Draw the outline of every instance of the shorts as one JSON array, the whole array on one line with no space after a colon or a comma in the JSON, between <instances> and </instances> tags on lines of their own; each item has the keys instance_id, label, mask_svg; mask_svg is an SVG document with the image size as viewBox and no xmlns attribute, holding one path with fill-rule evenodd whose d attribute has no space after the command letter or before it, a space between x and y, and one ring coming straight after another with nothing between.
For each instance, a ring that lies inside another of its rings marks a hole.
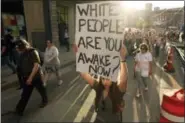
<instances>
[{"instance_id":1,"label":"shorts","mask_svg":"<svg viewBox=\"0 0 185 123\"><path fill-rule=\"evenodd\" d=\"M45 72L48 73L55 73L59 71L59 66L53 65L55 66L45 66Z\"/></svg>"}]
</instances>

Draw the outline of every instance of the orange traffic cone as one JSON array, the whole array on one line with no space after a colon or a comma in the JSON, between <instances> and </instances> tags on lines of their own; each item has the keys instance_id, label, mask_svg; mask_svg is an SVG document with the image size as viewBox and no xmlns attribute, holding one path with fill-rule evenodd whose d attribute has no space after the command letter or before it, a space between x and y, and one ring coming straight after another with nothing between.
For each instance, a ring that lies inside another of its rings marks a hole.
<instances>
[{"instance_id":1,"label":"orange traffic cone","mask_svg":"<svg viewBox=\"0 0 185 123\"><path fill-rule=\"evenodd\" d=\"M175 72L175 70L173 64L173 57L174 51L172 47L170 47L168 51L167 58L167 60L163 67L165 71L166 72L170 72L171 73Z\"/></svg>"},{"instance_id":2,"label":"orange traffic cone","mask_svg":"<svg viewBox=\"0 0 185 123\"><path fill-rule=\"evenodd\" d=\"M161 108L161 112L160 123L165 122L184 122L184 89L180 89L182 90L177 91L174 95L170 97L166 95L163 96L163 100ZM182 96L179 96L180 95Z\"/></svg>"}]
</instances>

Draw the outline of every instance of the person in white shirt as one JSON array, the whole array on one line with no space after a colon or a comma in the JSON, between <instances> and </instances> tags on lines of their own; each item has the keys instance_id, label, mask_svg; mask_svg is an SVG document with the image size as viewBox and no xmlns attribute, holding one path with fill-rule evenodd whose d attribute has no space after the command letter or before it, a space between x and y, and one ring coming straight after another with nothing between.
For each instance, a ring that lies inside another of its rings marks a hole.
<instances>
[{"instance_id":1,"label":"person in white shirt","mask_svg":"<svg viewBox=\"0 0 185 123\"><path fill-rule=\"evenodd\" d=\"M59 52L56 46L53 45L52 41L48 40L47 43L47 47L45 51L44 58L44 64L45 72L44 83L45 87L48 80L52 73L55 73L57 77L57 78L59 81L58 85L61 85L63 82L61 78L59 70L60 68Z\"/></svg>"},{"instance_id":2,"label":"person in white shirt","mask_svg":"<svg viewBox=\"0 0 185 123\"><path fill-rule=\"evenodd\" d=\"M136 78L137 84L137 95L135 96L140 97L141 93L141 83L143 83L145 87L145 91L149 90L148 89L147 83L149 82L149 77L152 73L152 55L149 51L147 44L144 44L144 43L140 45L140 52L138 53L137 54L135 58L134 74L134 78Z\"/></svg>"}]
</instances>

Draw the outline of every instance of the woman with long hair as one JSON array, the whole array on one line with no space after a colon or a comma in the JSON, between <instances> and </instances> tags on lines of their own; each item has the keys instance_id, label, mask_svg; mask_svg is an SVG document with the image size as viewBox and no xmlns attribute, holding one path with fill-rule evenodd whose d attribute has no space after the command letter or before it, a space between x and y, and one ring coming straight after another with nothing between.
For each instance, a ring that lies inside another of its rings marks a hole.
<instances>
[{"instance_id":1,"label":"woman with long hair","mask_svg":"<svg viewBox=\"0 0 185 123\"><path fill-rule=\"evenodd\" d=\"M147 45L147 44L144 43L140 45L140 52L136 54L135 60L134 73L134 78L136 78L137 84L137 92L136 96L139 97L140 97L141 93L141 84L143 83L145 87L145 91L149 90L148 89L149 76L152 74L152 55L149 51L149 49Z\"/></svg>"}]
</instances>

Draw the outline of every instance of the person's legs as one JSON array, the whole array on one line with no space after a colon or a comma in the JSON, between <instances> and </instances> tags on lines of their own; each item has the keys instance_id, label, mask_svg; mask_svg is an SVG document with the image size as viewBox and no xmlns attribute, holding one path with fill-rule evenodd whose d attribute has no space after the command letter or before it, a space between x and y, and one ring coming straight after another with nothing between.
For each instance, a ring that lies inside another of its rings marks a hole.
<instances>
[{"instance_id":1,"label":"person's legs","mask_svg":"<svg viewBox=\"0 0 185 123\"><path fill-rule=\"evenodd\" d=\"M19 88L18 89L24 88L23 87L23 80L21 75L19 69L17 69L17 75L19 84Z\"/></svg>"},{"instance_id":2,"label":"person's legs","mask_svg":"<svg viewBox=\"0 0 185 123\"><path fill-rule=\"evenodd\" d=\"M65 38L65 45L67 49L68 52L70 49L69 38Z\"/></svg>"},{"instance_id":3,"label":"person's legs","mask_svg":"<svg viewBox=\"0 0 185 123\"><path fill-rule=\"evenodd\" d=\"M56 66L55 69L55 73L59 82L58 83L59 87L63 82L61 78L61 75L59 70L59 66Z\"/></svg>"},{"instance_id":4,"label":"person's legs","mask_svg":"<svg viewBox=\"0 0 185 123\"><path fill-rule=\"evenodd\" d=\"M136 90L136 96L139 97L140 97L141 93L141 83L142 79L141 81L141 76L140 72L136 72L136 81L137 89L136 87L137 92Z\"/></svg>"},{"instance_id":5,"label":"person's legs","mask_svg":"<svg viewBox=\"0 0 185 123\"><path fill-rule=\"evenodd\" d=\"M52 74L52 68L50 67L45 67L45 73L43 79L44 77L43 81L43 85L46 86L49 79Z\"/></svg>"},{"instance_id":6,"label":"person's legs","mask_svg":"<svg viewBox=\"0 0 185 123\"><path fill-rule=\"evenodd\" d=\"M41 77L39 77L35 80L34 81L34 85L41 96L42 98L42 102L41 107L47 106L45 105L48 103L48 99L45 87L44 87Z\"/></svg>"},{"instance_id":7,"label":"person's legs","mask_svg":"<svg viewBox=\"0 0 185 123\"><path fill-rule=\"evenodd\" d=\"M23 88L23 92L22 93L21 98L18 103L16 107L16 112L18 115L22 115L29 100L33 90L33 85L28 85L24 84Z\"/></svg>"},{"instance_id":8,"label":"person's legs","mask_svg":"<svg viewBox=\"0 0 185 123\"><path fill-rule=\"evenodd\" d=\"M148 85L149 77L142 77L142 81L145 87L145 91L149 90L148 89Z\"/></svg>"},{"instance_id":9,"label":"person's legs","mask_svg":"<svg viewBox=\"0 0 185 123\"><path fill-rule=\"evenodd\" d=\"M14 48L12 51L12 60L15 65L17 65L17 52Z\"/></svg>"}]
</instances>

